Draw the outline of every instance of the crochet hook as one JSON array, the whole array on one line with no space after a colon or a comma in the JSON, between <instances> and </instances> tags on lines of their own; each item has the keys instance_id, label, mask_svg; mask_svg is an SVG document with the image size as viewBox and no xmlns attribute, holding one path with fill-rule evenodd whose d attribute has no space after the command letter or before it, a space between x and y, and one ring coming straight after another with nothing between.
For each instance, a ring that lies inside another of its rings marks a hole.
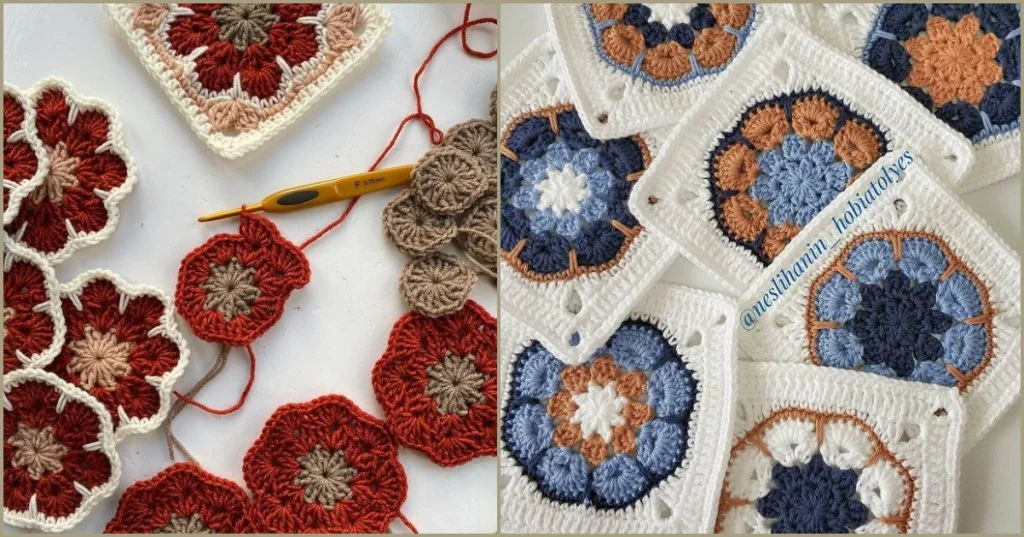
<instances>
[{"instance_id":1,"label":"crochet hook","mask_svg":"<svg viewBox=\"0 0 1024 537\"><path fill-rule=\"evenodd\" d=\"M414 165L405 165L347 176L288 188L271 194L258 203L244 206L247 211L288 212L355 197L368 193L404 184L409 182ZM241 213L241 208L227 210L208 214L198 217L199 222L207 222L236 216Z\"/></svg>"}]
</instances>

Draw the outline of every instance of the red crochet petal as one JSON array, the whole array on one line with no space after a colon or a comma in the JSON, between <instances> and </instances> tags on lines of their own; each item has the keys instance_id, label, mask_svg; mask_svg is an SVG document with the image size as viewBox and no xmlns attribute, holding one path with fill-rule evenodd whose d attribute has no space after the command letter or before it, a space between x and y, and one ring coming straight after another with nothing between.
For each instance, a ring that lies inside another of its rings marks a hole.
<instances>
[{"instance_id":1,"label":"red crochet petal","mask_svg":"<svg viewBox=\"0 0 1024 537\"><path fill-rule=\"evenodd\" d=\"M302 3L284 3L280 4L271 4L274 10L278 15L282 22L295 22L299 17L316 16L322 7L322 4Z\"/></svg>"},{"instance_id":2,"label":"red crochet petal","mask_svg":"<svg viewBox=\"0 0 1024 537\"><path fill-rule=\"evenodd\" d=\"M250 45L241 56L238 64L238 69L242 89L250 95L262 99L271 97L276 93L281 81L283 73L277 62L275 53L262 45Z\"/></svg>"},{"instance_id":3,"label":"red crochet petal","mask_svg":"<svg viewBox=\"0 0 1024 537\"><path fill-rule=\"evenodd\" d=\"M6 244L5 265L3 283L3 324L4 374L24 366L42 366L49 362L58 352L64 340L64 323L60 308L59 285L53 271L40 256L17 245Z\"/></svg>"},{"instance_id":4,"label":"red crochet petal","mask_svg":"<svg viewBox=\"0 0 1024 537\"><path fill-rule=\"evenodd\" d=\"M83 187L88 190L98 189L108 191L121 186L127 178L127 167L125 163L118 155L107 152L84 156L78 165L77 177Z\"/></svg>"},{"instance_id":5,"label":"red crochet petal","mask_svg":"<svg viewBox=\"0 0 1024 537\"><path fill-rule=\"evenodd\" d=\"M445 466L459 465L479 456L496 455L496 320L476 302L469 301L462 310L449 316L433 319L411 312L402 317L393 327L386 352L373 369L373 386L376 396L387 416L388 427L402 444L421 451L438 464ZM428 394L432 384L436 386L461 384L464 388L446 396ZM428 371L434 371L433 381Z\"/></svg>"},{"instance_id":6,"label":"red crochet petal","mask_svg":"<svg viewBox=\"0 0 1024 537\"><path fill-rule=\"evenodd\" d=\"M268 33L268 40L267 47L273 53L282 57L288 65L295 66L315 56L319 48L315 27L311 25L291 22L282 22L272 26Z\"/></svg>"},{"instance_id":7,"label":"red crochet petal","mask_svg":"<svg viewBox=\"0 0 1024 537\"><path fill-rule=\"evenodd\" d=\"M43 143L50 147L54 147L64 139L64 135L68 128L69 107L62 92L59 88L50 88L45 90L36 98L35 107L37 116L36 121L36 126Z\"/></svg>"},{"instance_id":8,"label":"red crochet petal","mask_svg":"<svg viewBox=\"0 0 1024 537\"><path fill-rule=\"evenodd\" d=\"M195 70L201 84L210 91L222 91L232 87L235 74L239 72L242 53L229 42L217 41L210 44L208 49L200 55L196 61Z\"/></svg>"},{"instance_id":9,"label":"red crochet petal","mask_svg":"<svg viewBox=\"0 0 1024 537\"><path fill-rule=\"evenodd\" d=\"M70 154L76 157L83 158L94 154L101 145L106 142L109 132L109 122L107 118L102 112L95 110L86 110L77 114L74 122L64 134L64 140Z\"/></svg>"},{"instance_id":10,"label":"red crochet petal","mask_svg":"<svg viewBox=\"0 0 1024 537\"><path fill-rule=\"evenodd\" d=\"M3 116L3 140L9 139L14 132L21 129L25 118L25 111L17 99L5 92L3 100L4 115Z\"/></svg>"},{"instance_id":11,"label":"red crochet petal","mask_svg":"<svg viewBox=\"0 0 1024 537\"><path fill-rule=\"evenodd\" d=\"M254 518L260 531L298 533L382 533L397 516L406 496L407 488L405 473L397 458L397 444L381 421L365 413L344 396L328 395L306 403L284 405L275 412L265 425L261 434L246 455L243 466L246 483L254 495ZM327 467L338 481L325 489L318 489L313 481L302 484L304 472L315 474Z\"/></svg>"},{"instance_id":12,"label":"red crochet petal","mask_svg":"<svg viewBox=\"0 0 1024 537\"><path fill-rule=\"evenodd\" d=\"M220 27L208 14L221 5L215 4L186 5L192 8L197 13L192 16L183 16L175 18L168 29L167 37L172 50L183 56L191 54L193 50L199 47L212 45L219 40ZM213 9L207 10L200 6L214 6Z\"/></svg>"},{"instance_id":13,"label":"red crochet petal","mask_svg":"<svg viewBox=\"0 0 1024 537\"><path fill-rule=\"evenodd\" d=\"M38 162L34 151L28 143L24 142L7 142L4 147L4 161L3 176L4 180L14 181L19 183L29 179L35 174L38 167Z\"/></svg>"},{"instance_id":14,"label":"red crochet petal","mask_svg":"<svg viewBox=\"0 0 1024 537\"><path fill-rule=\"evenodd\" d=\"M175 301L178 310L197 336L205 340L243 347L259 337L279 319L283 312L284 304L291 292L306 285L311 277L308 262L301 251L282 237L276 227L267 219L250 213L242 214L239 234L217 234L184 258L179 270ZM218 297L222 298L229 295L209 291L203 286L213 281L215 271L223 268L250 273L251 284L259 289L259 294L254 299L243 297L242 303L248 307L248 311L237 311L231 317L216 306Z\"/></svg>"},{"instance_id":15,"label":"red crochet petal","mask_svg":"<svg viewBox=\"0 0 1024 537\"><path fill-rule=\"evenodd\" d=\"M201 531L209 533L248 533L250 529L248 513L250 502L244 490L233 482L216 476L191 463L179 463L171 466L152 478L134 483L122 495L115 514L105 528L105 533L154 533L164 530L177 529L176 534L188 529L193 533Z\"/></svg>"}]
</instances>

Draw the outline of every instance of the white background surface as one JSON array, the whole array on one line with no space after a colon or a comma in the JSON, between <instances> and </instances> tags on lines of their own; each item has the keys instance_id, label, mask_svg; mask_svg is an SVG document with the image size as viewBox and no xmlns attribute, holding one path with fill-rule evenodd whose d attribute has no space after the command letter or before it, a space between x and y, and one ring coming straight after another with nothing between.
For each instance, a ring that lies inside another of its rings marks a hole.
<instances>
[{"instance_id":1,"label":"white background surface","mask_svg":"<svg viewBox=\"0 0 1024 537\"><path fill-rule=\"evenodd\" d=\"M962 460L960 482L959 533L1021 533L1021 474L1020 470L1021 404L1019 399L987 434ZM1020 190L1021 180L1019 176L965 195L964 199L976 212L984 217L999 236L1018 252L1021 236ZM548 31L543 6L506 4L501 6L501 67L505 67L536 37ZM686 260L680 259L670 269L663 280L718 292L726 292L711 277Z\"/></svg>"},{"instance_id":2,"label":"white background surface","mask_svg":"<svg viewBox=\"0 0 1024 537\"><path fill-rule=\"evenodd\" d=\"M109 268L132 282L151 284L173 294L180 259L216 232L237 232L237 220L198 224L197 215L256 201L275 190L301 183L365 171L389 139L398 121L415 110L411 78L433 43L462 20L462 4L389 6L394 24L374 56L286 131L241 160L229 161L213 154L190 130L186 122L142 65L99 5L4 5L4 80L26 89L49 74L70 80L76 92L108 101L121 116L128 148L139 166L139 180L133 192L120 203L121 219L114 234L103 243L79 251L56 269L61 282L91 268ZM208 471L242 484L242 458L275 408L288 402L303 402L328 393L344 394L369 413L383 418L370 383L371 368L383 353L392 324L407 310L396 290L399 273L407 258L385 241L380 210L398 191L391 190L365 196L344 224L306 250L312 269L311 284L291 295L281 320L253 345L257 358L257 376L247 404L231 416L213 416L189 407L175 422L175 432ZM497 461L490 456L453 468L439 467L417 451L401 448L399 457L408 475L409 494L402 511L422 532L492 532L496 530ZM445 44L421 80L425 108L443 130L466 119L487 117L490 92L496 81L496 61L471 58L462 52L457 36ZM162 431L127 438L118 446L124 473L115 494L99 505L75 531L100 532L112 515L122 491L133 482L153 476L169 464ZM243 351L234 351L221 375L198 396L202 403L221 408L234 404L246 380L249 367ZM344 204L336 204L272 217L286 238L298 243L337 216ZM206 371L218 352L215 345L196 339L181 321L193 357L177 387L188 388ZM426 129L417 123L408 127L384 166L415 162L429 146ZM493 282L483 277L472 297L494 313L496 296ZM470 30L471 40L481 51L493 48L496 29ZM496 15L496 6L476 6L473 17ZM405 531L397 521L391 529Z\"/></svg>"}]
</instances>

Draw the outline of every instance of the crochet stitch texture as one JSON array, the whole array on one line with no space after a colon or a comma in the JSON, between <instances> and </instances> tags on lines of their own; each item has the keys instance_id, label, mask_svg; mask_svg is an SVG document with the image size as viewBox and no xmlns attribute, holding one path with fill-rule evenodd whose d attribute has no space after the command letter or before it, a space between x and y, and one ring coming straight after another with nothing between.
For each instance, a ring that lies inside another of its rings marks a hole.
<instances>
[{"instance_id":1,"label":"crochet stitch texture","mask_svg":"<svg viewBox=\"0 0 1024 537\"><path fill-rule=\"evenodd\" d=\"M40 255L29 249L13 243L5 236L4 245L3 315L4 375L22 367L46 366L60 351L63 345L66 327L61 309L59 286L54 270Z\"/></svg>"},{"instance_id":2,"label":"crochet stitch texture","mask_svg":"<svg viewBox=\"0 0 1024 537\"><path fill-rule=\"evenodd\" d=\"M3 97L3 142L4 147L3 188L3 224L7 225L18 214L21 201L29 195L45 180L49 163L49 159L36 130L35 110L25 93L5 81Z\"/></svg>"}]
</instances>

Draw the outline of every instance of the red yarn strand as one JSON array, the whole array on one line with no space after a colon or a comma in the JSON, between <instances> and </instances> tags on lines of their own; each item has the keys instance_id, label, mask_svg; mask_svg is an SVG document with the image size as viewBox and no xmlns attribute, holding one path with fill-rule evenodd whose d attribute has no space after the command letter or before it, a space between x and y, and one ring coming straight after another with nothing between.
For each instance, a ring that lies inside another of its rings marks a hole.
<instances>
[{"instance_id":1,"label":"red yarn strand","mask_svg":"<svg viewBox=\"0 0 1024 537\"><path fill-rule=\"evenodd\" d=\"M398 515L399 518L414 535L419 533L417 529L408 519L403 513L399 512Z\"/></svg>"},{"instance_id":2,"label":"red yarn strand","mask_svg":"<svg viewBox=\"0 0 1024 537\"><path fill-rule=\"evenodd\" d=\"M226 409L216 409L194 400L176 391L173 392L180 400L186 403L209 413L217 415L225 415L233 413L243 406L253 385L255 374L255 356L251 345L246 345L246 349L250 360L249 378L238 401L233 405Z\"/></svg>"},{"instance_id":3,"label":"red yarn strand","mask_svg":"<svg viewBox=\"0 0 1024 537\"><path fill-rule=\"evenodd\" d=\"M486 59L496 56L497 52L496 48L488 52L477 51L470 46L467 37L468 25L472 4L468 2L465 7L463 21L463 27L461 31L461 40L463 49L465 53L473 57Z\"/></svg>"}]
</instances>

